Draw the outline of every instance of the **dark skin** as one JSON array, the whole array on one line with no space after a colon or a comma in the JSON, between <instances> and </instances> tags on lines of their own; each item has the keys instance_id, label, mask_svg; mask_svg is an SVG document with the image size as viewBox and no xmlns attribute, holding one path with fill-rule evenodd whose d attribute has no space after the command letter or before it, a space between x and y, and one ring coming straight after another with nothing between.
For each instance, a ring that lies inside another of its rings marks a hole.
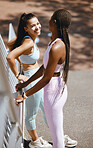
<instances>
[{"instance_id":1,"label":"dark skin","mask_svg":"<svg viewBox=\"0 0 93 148\"><path fill-rule=\"evenodd\" d=\"M26 96L29 96L35 93L47 85L51 79L54 73L55 69L57 65L57 64L61 64L65 61L66 53L65 45L62 40L59 40L55 42L52 47L49 53L49 58L48 63L46 69L44 73L44 75L40 81L34 86L32 88L25 92ZM16 87L17 90L21 88L26 87L27 85L41 76L42 76L44 67L42 66L44 65L42 65L36 74L35 74L25 82L21 84L18 84ZM52 17L49 22L49 28L52 33L52 40L50 44L57 38L58 38L57 28L56 24L56 20L52 20ZM21 95L17 97L16 100L16 104L17 104L23 101L25 99L21 96L23 95Z\"/></svg>"}]
</instances>

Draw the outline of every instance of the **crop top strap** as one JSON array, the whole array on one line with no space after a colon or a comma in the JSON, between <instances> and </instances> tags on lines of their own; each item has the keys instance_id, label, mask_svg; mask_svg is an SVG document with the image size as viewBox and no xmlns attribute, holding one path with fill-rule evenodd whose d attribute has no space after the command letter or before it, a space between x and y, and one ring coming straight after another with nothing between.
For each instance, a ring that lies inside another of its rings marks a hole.
<instances>
[{"instance_id":1,"label":"crop top strap","mask_svg":"<svg viewBox=\"0 0 93 148\"><path fill-rule=\"evenodd\" d=\"M29 39L34 40L29 36L24 36L24 40L26 38L31 38ZM39 38L36 38L35 41L36 45L39 41Z\"/></svg>"},{"instance_id":2,"label":"crop top strap","mask_svg":"<svg viewBox=\"0 0 93 148\"><path fill-rule=\"evenodd\" d=\"M34 40L29 36L24 36L24 40L26 38L31 38L29 39Z\"/></svg>"}]
</instances>

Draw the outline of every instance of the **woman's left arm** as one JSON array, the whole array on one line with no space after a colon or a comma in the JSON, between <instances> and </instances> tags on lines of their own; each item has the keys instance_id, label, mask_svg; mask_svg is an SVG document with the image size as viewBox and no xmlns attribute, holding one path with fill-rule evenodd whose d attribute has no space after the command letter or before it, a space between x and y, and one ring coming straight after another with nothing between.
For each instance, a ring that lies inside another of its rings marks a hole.
<instances>
[{"instance_id":1,"label":"woman's left arm","mask_svg":"<svg viewBox=\"0 0 93 148\"><path fill-rule=\"evenodd\" d=\"M43 78L36 84L30 89L27 91L25 93L27 97L35 93L47 85L51 79L53 75L58 62L62 55L61 53L60 55L60 53L62 49L62 45L61 47L56 45L53 45L50 51L49 56L49 60L44 74ZM24 100L22 96L22 95L18 96L16 99L16 103L19 103L23 101Z\"/></svg>"}]
</instances>

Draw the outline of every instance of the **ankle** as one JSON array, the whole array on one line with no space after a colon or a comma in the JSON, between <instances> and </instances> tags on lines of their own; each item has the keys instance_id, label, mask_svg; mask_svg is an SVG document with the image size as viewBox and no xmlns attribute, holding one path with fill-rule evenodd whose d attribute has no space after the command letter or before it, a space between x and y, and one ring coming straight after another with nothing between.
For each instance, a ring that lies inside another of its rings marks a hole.
<instances>
[{"instance_id":1,"label":"ankle","mask_svg":"<svg viewBox=\"0 0 93 148\"><path fill-rule=\"evenodd\" d=\"M34 141L36 141L40 138L38 137L33 137L32 140Z\"/></svg>"},{"instance_id":2,"label":"ankle","mask_svg":"<svg viewBox=\"0 0 93 148\"><path fill-rule=\"evenodd\" d=\"M29 135L30 135L32 140L35 141L39 138L37 134L36 129L32 130L28 130Z\"/></svg>"}]
</instances>

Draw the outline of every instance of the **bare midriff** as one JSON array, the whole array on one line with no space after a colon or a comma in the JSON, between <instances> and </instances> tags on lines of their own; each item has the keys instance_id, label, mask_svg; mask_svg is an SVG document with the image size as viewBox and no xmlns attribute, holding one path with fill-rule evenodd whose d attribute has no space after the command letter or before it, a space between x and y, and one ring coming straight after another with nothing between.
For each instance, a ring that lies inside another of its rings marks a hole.
<instances>
[{"instance_id":1,"label":"bare midriff","mask_svg":"<svg viewBox=\"0 0 93 148\"><path fill-rule=\"evenodd\" d=\"M23 70L25 71L35 69L39 67L39 64L37 62L33 64L24 64L22 63Z\"/></svg>"}]
</instances>

